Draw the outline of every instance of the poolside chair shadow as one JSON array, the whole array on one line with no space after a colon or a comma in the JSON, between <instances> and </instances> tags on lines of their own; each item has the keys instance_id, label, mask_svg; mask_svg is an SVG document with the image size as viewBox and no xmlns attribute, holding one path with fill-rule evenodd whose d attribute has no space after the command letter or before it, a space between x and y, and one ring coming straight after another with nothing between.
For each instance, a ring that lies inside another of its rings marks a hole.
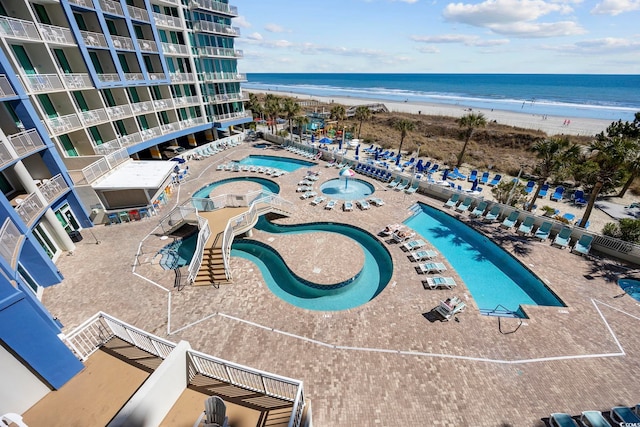
<instances>
[{"instance_id":1,"label":"poolside chair shadow","mask_svg":"<svg viewBox=\"0 0 640 427\"><path fill-rule=\"evenodd\" d=\"M436 309L432 309L432 310L428 312L422 313L422 316L431 323L440 322L442 321L442 317L434 310Z\"/></svg>"}]
</instances>

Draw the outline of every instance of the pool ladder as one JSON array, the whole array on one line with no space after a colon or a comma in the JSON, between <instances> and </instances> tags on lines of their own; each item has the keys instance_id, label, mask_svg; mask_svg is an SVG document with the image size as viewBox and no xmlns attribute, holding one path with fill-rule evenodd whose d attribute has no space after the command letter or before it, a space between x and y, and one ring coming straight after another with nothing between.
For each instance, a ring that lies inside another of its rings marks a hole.
<instances>
[{"instance_id":1,"label":"pool ladder","mask_svg":"<svg viewBox=\"0 0 640 427\"><path fill-rule=\"evenodd\" d=\"M498 318L498 326L499 332L505 335L515 333L523 324L521 316L519 316L517 312L512 311L500 304L499 304L493 309L480 309L480 313L487 316L492 316ZM502 317L507 318L514 318L518 319L518 324L514 330L510 331L503 331L502 326Z\"/></svg>"}]
</instances>

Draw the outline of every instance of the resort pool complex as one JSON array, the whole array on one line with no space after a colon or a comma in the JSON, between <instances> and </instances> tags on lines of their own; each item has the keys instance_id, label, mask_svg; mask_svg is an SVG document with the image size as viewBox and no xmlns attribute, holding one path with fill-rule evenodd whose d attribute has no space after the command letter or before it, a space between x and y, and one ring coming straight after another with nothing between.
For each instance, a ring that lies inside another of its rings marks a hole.
<instances>
[{"instance_id":1,"label":"resort pool complex","mask_svg":"<svg viewBox=\"0 0 640 427\"><path fill-rule=\"evenodd\" d=\"M292 158L275 156L259 155L251 155L246 157L238 162L239 164L244 165L267 167L279 169L289 172L293 172L301 168L315 166L317 163Z\"/></svg>"},{"instance_id":2,"label":"resort pool complex","mask_svg":"<svg viewBox=\"0 0 640 427\"><path fill-rule=\"evenodd\" d=\"M389 252L375 237L363 230L349 225L330 223L315 223L296 225L276 225L261 217L255 228L269 233L280 234L293 234L317 232L337 233L352 239L362 247L365 257L364 266L354 279L329 286L318 285L302 279L297 276L289 269L280 255L268 245L246 239L235 239L232 248L232 255L250 260L259 267L267 285L276 296L297 307L313 310L328 311L344 310L362 305L376 297L387 285L392 275L393 265Z\"/></svg>"},{"instance_id":3,"label":"resort pool complex","mask_svg":"<svg viewBox=\"0 0 640 427\"><path fill-rule=\"evenodd\" d=\"M263 190L276 194L280 193L280 186L275 182L271 180L263 178L251 176L236 177L225 179L211 183L201 188L195 192L192 197L195 198L207 198L212 190L217 187L224 184L243 181L254 182L261 185Z\"/></svg>"},{"instance_id":4,"label":"resort pool complex","mask_svg":"<svg viewBox=\"0 0 640 427\"><path fill-rule=\"evenodd\" d=\"M640 280L630 279L625 279L618 280L618 284L623 291L628 295L635 299L635 300L640 301Z\"/></svg>"},{"instance_id":5,"label":"resort pool complex","mask_svg":"<svg viewBox=\"0 0 640 427\"><path fill-rule=\"evenodd\" d=\"M514 258L491 240L460 221L438 210L423 204L417 204L421 209L413 216L404 222L430 242L450 262L467 286L481 312L487 314L494 312L509 311L524 317L519 305L565 306L552 291L539 279Z\"/></svg>"},{"instance_id":6,"label":"resort pool complex","mask_svg":"<svg viewBox=\"0 0 640 427\"><path fill-rule=\"evenodd\" d=\"M320 191L324 194L332 198L344 200L356 200L365 198L373 193L374 189L373 185L359 179L347 178L337 178L324 182L320 187Z\"/></svg>"}]
</instances>

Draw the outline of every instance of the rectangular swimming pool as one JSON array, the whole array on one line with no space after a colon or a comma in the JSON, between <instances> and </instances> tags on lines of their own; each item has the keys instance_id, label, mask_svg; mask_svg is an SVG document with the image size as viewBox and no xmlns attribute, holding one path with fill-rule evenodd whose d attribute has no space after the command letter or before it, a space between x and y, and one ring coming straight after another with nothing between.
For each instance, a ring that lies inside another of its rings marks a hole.
<instances>
[{"instance_id":1,"label":"rectangular swimming pool","mask_svg":"<svg viewBox=\"0 0 640 427\"><path fill-rule=\"evenodd\" d=\"M424 204L419 204L421 210L407 220L405 224L427 239L450 263L465 283L480 310L486 313L500 306L521 316L520 305L565 306L561 300L537 277L512 256L481 233L445 213Z\"/></svg>"},{"instance_id":2,"label":"rectangular swimming pool","mask_svg":"<svg viewBox=\"0 0 640 427\"><path fill-rule=\"evenodd\" d=\"M287 157L260 155L251 155L237 162L242 165L246 165L268 167L280 169L289 172L293 172L301 168L315 166L317 163Z\"/></svg>"}]
</instances>

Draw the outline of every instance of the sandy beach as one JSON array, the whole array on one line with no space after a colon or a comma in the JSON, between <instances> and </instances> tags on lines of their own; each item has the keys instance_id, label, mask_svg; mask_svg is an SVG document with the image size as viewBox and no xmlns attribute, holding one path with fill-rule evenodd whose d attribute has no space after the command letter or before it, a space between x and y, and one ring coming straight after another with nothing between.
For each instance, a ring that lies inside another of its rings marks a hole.
<instances>
[{"instance_id":1,"label":"sandy beach","mask_svg":"<svg viewBox=\"0 0 640 427\"><path fill-rule=\"evenodd\" d=\"M349 106L383 103L389 111L438 116L460 117L471 112L480 112L484 114L488 121L495 121L500 124L542 131L550 135L557 135L564 134L571 135L592 136L605 130L610 125L612 121L574 117L545 116L501 110L471 108L467 106L431 103L405 102L395 102L380 100L345 97L325 97L302 94L292 92L251 90L243 89L249 93L270 93L280 96L285 96L315 100L325 103L337 103Z\"/></svg>"}]
</instances>

